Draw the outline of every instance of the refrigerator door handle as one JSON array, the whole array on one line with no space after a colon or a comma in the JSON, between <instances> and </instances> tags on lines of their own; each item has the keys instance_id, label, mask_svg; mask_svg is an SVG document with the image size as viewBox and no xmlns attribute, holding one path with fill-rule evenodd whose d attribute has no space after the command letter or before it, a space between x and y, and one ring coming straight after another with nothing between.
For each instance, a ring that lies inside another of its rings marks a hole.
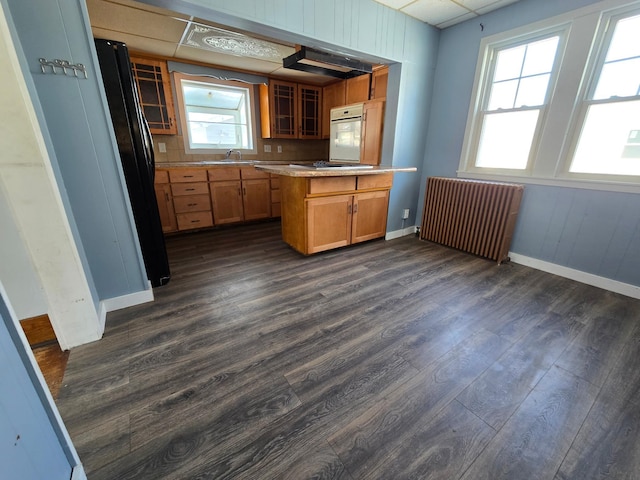
<instances>
[{"instance_id":1,"label":"refrigerator door handle","mask_svg":"<svg viewBox=\"0 0 640 480\"><path fill-rule=\"evenodd\" d=\"M147 157L150 161L148 165L152 185L155 179L155 158L150 129L147 121L142 111L141 114L143 131L145 138L145 148L147 152Z\"/></svg>"}]
</instances>

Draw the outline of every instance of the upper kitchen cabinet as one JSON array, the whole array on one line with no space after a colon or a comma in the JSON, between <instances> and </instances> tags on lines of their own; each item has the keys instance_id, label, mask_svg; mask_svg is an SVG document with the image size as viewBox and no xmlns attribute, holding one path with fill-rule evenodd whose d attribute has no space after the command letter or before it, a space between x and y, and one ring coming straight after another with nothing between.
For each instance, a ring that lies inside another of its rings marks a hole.
<instances>
[{"instance_id":1,"label":"upper kitchen cabinet","mask_svg":"<svg viewBox=\"0 0 640 480\"><path fill-rule=\"evenodd\" d=\"M174 108L171 94L171 89L169 81L169 74L166 62L132 55L130 58L132 66L132 70L137 88L141 105L152 134L177 134Z\"/></svg>"},{"instance_id":2,"label":"upper kitchen cabinet","mask_svg":"<svg viewBox=\"0 0 640 480\"><path fill-rule=\"evenodd\" d=\"M346 105L346 82L342 81L337 82L323 87L322 108L322 138L330 138L330 112L332 108L344 105Z\"/></svg>"},{"instance_id":3,"label":"upper kitchen cabinet","mask_svg":"<svg viewBox=\"0 0 640 480\"><path fill-rule=\"evenodd\" d=\"M369 100L371 75L367 74L363 74L355 77L350 78L345 81L346 88L345 97L345 104L347 105L355 103L360 103Z\"/></svg>"},{"instance_id":4,"label":"upper kitchen cabinet","mask_svg":"<svg viewBox=\"0 0 640 480\"><path fill-rule=\"evenodd\" d=\"M322 87L299 84L277 80L270 80L268 86L260 85L261 126L263 138L317 139L321 138L321 123Z\"/></svg>"},{"instance_id":5,"label":"upper kitchen cabinet","mask_svg":"<svg viewBox=\"0 0 640 480\"><path fill-rule=\"evenodd\" d=\"M381 152L385 101L380 99L364 102L363 113L363 121L361 139L360 162L362 164L379 165L381 160Z\"/></svg>"},{"instance_id":6,"label":"upper kitchen cabinet","mask_svg":"<svg viewBox=\"0 0 640 480\"><path fill-rule=\"evenodd\" d=\"M381 66L373 71L371 78L370 97L371 100L376 99L386 99L387 86L388 82L388 66Z\"/></svg>"}]
</instances>

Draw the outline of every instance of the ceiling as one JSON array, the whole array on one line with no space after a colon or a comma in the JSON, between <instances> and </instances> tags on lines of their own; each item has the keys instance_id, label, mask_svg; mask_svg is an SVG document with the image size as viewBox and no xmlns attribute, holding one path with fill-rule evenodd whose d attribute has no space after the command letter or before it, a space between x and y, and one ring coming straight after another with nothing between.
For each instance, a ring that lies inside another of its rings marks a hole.
<instances>
[{"instance_id":1,"label":"ceiling","mask_svg":"<svg viewBox=\"0 0 640 480\"><path fill-rule=\"evenodd\" d=\"M296 52L294 45L277 43L270 39L257 37L252 32L249 36L237 31L230 31L228 27L131 0L86 0L92 29L95 37L125 42L131 50L167 57L205 63L237 70L284 78L305 83L321 85L333 82L335 78L283 68L282 59ZM444 28L519 0L375 0L439 28Z\"/></svg>"},{"instance_id":2,"label":"ceiling","mask_svg":"<svg viewBox=\"0 0 640 480\"><path fill-rule=\"evenodd\" d=\"M516 2L519 0L374 0L389 7L400 11L406 14L438 28L445 28L476 17L505 6Z\"/></svg>"}]
</instances>

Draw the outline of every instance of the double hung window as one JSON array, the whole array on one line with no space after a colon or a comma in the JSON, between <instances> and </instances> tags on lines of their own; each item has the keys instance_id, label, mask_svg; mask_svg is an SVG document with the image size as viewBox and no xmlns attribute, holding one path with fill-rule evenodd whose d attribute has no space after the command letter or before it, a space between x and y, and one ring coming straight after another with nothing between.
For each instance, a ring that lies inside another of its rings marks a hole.
<instances>
[{"instance_id":1,"label":"double hung window","mask_svg":"<svg viewBox=\"0 0 640 480\"><path fill-rule=\"evenodd\" d=\"M640 185L640 1L618 8L620 0L603 0L581 10L507 33L483 39L458 175L473 178L499 179L503 176L517 177L518 181L609 189L622 185Z\"/></svg>"},{"instance_id":2,"label":"double hung window","mask_svg":"<svg viewBox=\"0 0 640 480\"><path fill-rule=\"evenodd\" d=\"M582 127L570 167L570 172L591 174L640 175L640 14L629 17L610 18L604 44L609 46L604 49L596 66L596 72L583 104L580 121Z\"/></svg>"},{"instance_id":3,"label":"double hung window","mask_svg":"<svg viewBox=\"0 0 640 480\"><path fill-rule=\"evenodd\" d=\"M495 49L492 53L492 64L490 80L486 88L487 93L483 99L484 107L481 112L481 125L475 166L485 168L497 168L523 170L527 168L535 134L541 121L544 108L546 104L560 38L557 34L548 37L505 48Z\"/></svg>"}]
</instances>

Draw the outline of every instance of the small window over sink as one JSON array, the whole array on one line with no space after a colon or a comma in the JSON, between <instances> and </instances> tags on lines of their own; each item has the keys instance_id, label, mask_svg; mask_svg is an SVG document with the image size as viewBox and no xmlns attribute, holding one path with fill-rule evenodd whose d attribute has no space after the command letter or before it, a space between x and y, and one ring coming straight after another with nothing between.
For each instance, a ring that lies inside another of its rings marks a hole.
<instances>
[{"instance_id":1,"label":"small window over sink","mask_svg":"<svg viewBox=\"0 0 640 480\"><path fill-rule=\"evenodd\" d=\"M240 82L219 80L207 77L189 76L174 72L174 78L178 95L178 105L186 152L191 153L211 153L216 154L223 153L231 149L249 153L256 153L254 106L254 86Z\"/></svg>"}]
</instances>

